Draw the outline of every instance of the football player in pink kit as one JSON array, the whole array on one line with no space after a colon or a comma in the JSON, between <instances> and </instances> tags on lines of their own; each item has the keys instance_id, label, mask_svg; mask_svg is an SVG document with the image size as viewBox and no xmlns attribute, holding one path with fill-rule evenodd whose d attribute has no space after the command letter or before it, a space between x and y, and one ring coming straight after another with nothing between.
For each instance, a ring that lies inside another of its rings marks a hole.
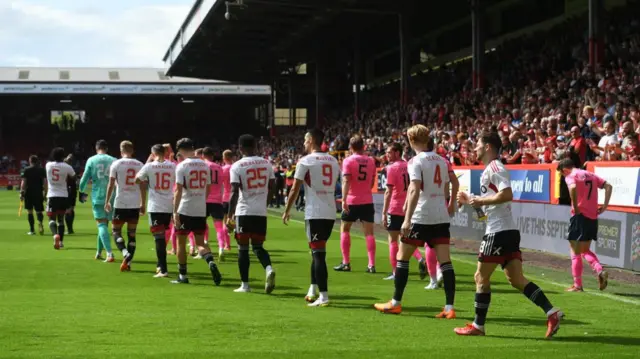
<instances>
[{"instance_id":1,"label":"football player in pink kit","mask_svg":"<svg viewBox=\"0 0 640 359\"><path fill-rule=\"evenodd\" d=\"M604 271L595 253L590 250L591 242L598 239L598 215L606 211L612 192L612 186L600 177L590 172L575 168L573 161L569 159L563 159L558 165L558 171L562 172L569 190L572 206L568 237L570 243L572 266L572 274L574 278L574 284L566 291L575 292L583 291L582 277L583 269L582 258L586 259L597 275L600 290L604 290L608 284L608 273ZM605 190L604 206L598 207L598 188Z\"/></svg>"},{"instance_id":2,"label":"football player in pink kit","mask_svg":"<svg viewBox=\"0 0 640 359\"><path fill-rule=\"evenodd\" d=\"M177 142L177 149L184 160L176 166L176 189L174 194L173 213L173 221L177 229L178 241L177 255L179 267L179 279L170 282L176 284L188 284L187 265L186 240L189 234L193 233L200 257L206 261L210 270L213 280L216 286L220 285L222 278L208 244L204 243L204 233L206 226L206 200L211 182L210 172L208 167L203 160L195 156L195 149L194 142L188 138L183 138Z\"/></svg>"},{"instance_id":3,"label":"football player in pink kit","mask_svg":"<svg viewBox=\"0 0 640 359\"><path fill-rule=\"evenodd\" d=\"M350 256L351 241L350 230L353 223L360 220L362 223L365 236L368 255L368 273L375 273L375 256L376 246L374 234L374 223L375 209L373 203L372 187L376 176L376 169L374 159L364 154L364 141L361 136L357 135L350 139L350 149L353 154L344 160L342 168L342 205L341 228L341 250L343 258L342 263L333 269L337 271L351 271Z\"/></svg>"},{"instance_id":4,"label":"football player in pink kit","mask_svg":"<svg viewBox=\"0 0 640 359\"><path fill-rule=\"evenodd\" d=\"M157 258L157 268L155 278L161 278L168 277L166 243L167 245L167 230L171 222L173 199L173 189L175 185L175 172L176 166L174 163L164 160L164 153L165 149L161 144L156 144L152 148L153 161L145 164L136 176L136 183L144 183L148 185L149 196L147 206L149 216L150 230L154 238ZM147 199L143 198L140 200L144 203Z\"/></svg>"},{"instance_id":5,"label":"football player in pink kit","mask_svg":"<svg viewBox=\"0 0 640 359\"><path fill-rule=\"evenodd\" d=\"M223 228L224 212L222 204L223 191L222 176L222 167L218 164L214 162L214 150L210 147L205 147L203 150L203 155L205 162L210 169L211 183L206 203L207 203L207 217L211 216L213 219L219 247L219 262L223 260L224 250L225 246Z\"/></svg>"},{"instance_id":6,"label":"football player in pink kit","mask_svg":"<svg viewBox=\"0 0 640 359\"><path fill-rule=\"evenodd\" d=\"M130 264L133 259L136 249L136 233L139 216L145 214L146 208L146 203L140 199L146 197L146 186L136 183L135 179L137 174L143 166L141 162L133 158L134 150L133 144L129 141L122 141L120 145L121 158L113 162L110 168L110 178L107 190L107 198L111 198L115 189L117 188L113 211L113 219L112 223L113 237L117 247L123 253L123 260L119 270L123 271L130 271ZM127 224L127 244L125 247L122 231L123 224ZM106 201L104 208L107 213L112 210L110 201Z\"/></svg>"},{"instance_id":7,"label":"football player in pink kit","mask_svg":"<svg viewBox=\"0 0 640 359\"><path fill-rule=\"evenodd\" d=\"M512 286L521 292L532 302L543 310L547 317L547 326L546 337L550 338L557 333L564 315L561 311L552 305L541 288L523 276L522 257L520 249L520 232L513 218L511 207L513 195L510 183L510 175L499 158L502 142L497 132L483 132L478 135L475 150L478 158L484 163L485 167L480 179L481 197L471 196L463 192L458 193L458 201L461 205L468 204L475 208L482 208L486 214L486 229L479 250L477 271L474 276L476 284L475 305L475 317L473 323L453 330L456 334L464 336L485 336L484 326L491 299L491 276L499 264L502 268L507 279Z\"/></svg>"},{"instance_id":8,"label":"football player in pink kit","mask_svg":"<svg viewBox=\"0 0 640 359\"><path fill-rule=\"evenodd\" d=\"M409 260L416 247L427 245L435 250L443 274L445 297L445 307L435 318L456 319L456 314L454 310L455 288L455 275L450 256L450 218L454 212L454 201L446 202L449 196L447 184L451 183L452 194L456 195L458 190L458 182L449 162L434 152L434 140L429 135L429 131L424 125L415 125L408 130L407 134L411 147L418 154L408 163L408 171L410 182L406 203L406 214L401 227L402 237L400 246L394 283L395 289L392 300L386 303L380 303L373 305L377 310L384 313L399 314L402 310L401 302L408 279L409 269Z\"/></svg>"},{"instance_id":9,"label":"football player in pink kit","mask_svg":"<svg viewBox=\"0 0 640 359\"><path fill-rule=\"evenodd\" d=\"M223 190L222 203L224 215L224 222L226 224L229 205L229 200L231 195L230 172L233 162L233 153L229 150L225 150L223 153L222 180ZM226 225L223 229L224 248L226 251L230 251L231 247L229 231Z\"/></svg>"},{"instance_id":10,"label":"football player in pink kit","mask_svg":"<svg viewBox=\"0 0 640 359\"><path fill-rule=\"evenodd\" d=\"M398 143L394 143L387 148L386 155L391 164L386 167L387 187L384 197L384 202L382 214L382 223L389 233L388 237L389 241L389 256L393 274L383 279L388 280L393 280L397 263L398 245L398 239L400 235L401 226L404 220L404 204L406 199L409 182L409 176L407 170L407 163L402 158L403 147ZM426 275L426 264L417 247L413 255L419 262L420 279L424 279Z\"/></svg>"}]
</instances>

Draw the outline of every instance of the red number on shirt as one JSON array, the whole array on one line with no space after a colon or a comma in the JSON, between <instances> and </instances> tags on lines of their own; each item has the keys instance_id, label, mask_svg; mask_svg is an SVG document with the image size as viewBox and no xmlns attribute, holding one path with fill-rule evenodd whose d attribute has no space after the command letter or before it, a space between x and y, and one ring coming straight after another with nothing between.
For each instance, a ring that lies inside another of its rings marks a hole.
<instances>
[{"instance_id":1,"label":"red number on shirt","mask_svg":"<svg viewBox=\"0 0 640 359\"><path fill-rule=\"evenodd\" d=\"M125 180L125 184L131 186L135 185L136 170L131 168L129 169L127 169L126 174Z\"/></svg>"},{"instance_id":2,"label":"red number on shirt","mask_svg":"<svg viewBox=\"0 0 640 359\"><path fill-rule=\"evenodd\" d=\"M189 188L192 189L201 189L206 187L207 183L207 171L203 170L197 171L198 170L193 170L189 172Z\"/></svg>"},{"instance_id":3,"label":"red number on shirt","mask_svg":"<svg viewBox=\"0 0 640 359\"><path fill-rule=\"evenodd\" d=\"M57 168L53 168L51 172L52 176L52 180L56 182L60 180L59 171L59 169Z\"/></svg>"},{"instance_id":4,"label":"red number on shirt","mask_svg":"<svg viewBox=\"0 0 640 359\"><path fill-rule=\"evenodd\" d=\"M162 173L156 172L155 175L155 190L168 190L170 187L170 178L171 174L167 172Z\"/></svg>"},{"instance_id":5,"label":"red number on shirt","mask_svg":"<svg viewBox=\"0 0 640 359\"><path fill-rule=\"evenodd\" d=\"M262 188L266 186L267 182L267 175L263 172L267 171L267 168L259 168L257 169L254 168L247 170L247 181L248 189L253 189Z\"/></svg>"},{"instance_id":6,"label":"red number on shirt","mask_svg":"<svg viewBox=\"0 0 640 359\"><path fill-rule=\"evenodd\" d=\"M440 166L436 166L435 169L433 181L435 185L436 184L440 187L442 186L442 182L441 175Z\"/></svg>"},{"instance_id":7,"label":"red number on shirt","mask_svg":"<svg viewBox=\"0 0 640 359\"><path fill-rule=\"evenodd\" d=\"M324 164L322 167L322 171L323 177L326 179L323 179L322 184L326 186L332 186L333 178L333 170L331 165L329 164Z\"/></svg>"}]
</instances>

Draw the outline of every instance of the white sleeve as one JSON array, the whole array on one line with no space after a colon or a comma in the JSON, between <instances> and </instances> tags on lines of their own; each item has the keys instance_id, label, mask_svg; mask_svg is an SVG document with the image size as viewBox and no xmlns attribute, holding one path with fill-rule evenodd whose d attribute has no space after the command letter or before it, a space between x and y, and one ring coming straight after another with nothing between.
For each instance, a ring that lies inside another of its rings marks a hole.
<instances>
[{"instance_id":1,"label":"white sleeve","mask_svg":"<svg viewBox=\"0 0 640 359\"><path fill-rule=\"evenodd\" d=\"M298 180L304 180L305 177L307 172L307 168L306 167L303 163L303 161L299 161L297 165L296 166L295 175L294 173L294 178Z\"/></svg>"},{"instance_id":2,"label":"white sleeve","mask_svg":"<svg viewBox=\"0 0 640 359\"><path fill-rule=\"evenodd\" d=\"M268 167L269 173L269 179L271 180L275 179L275 174L274 170L272 166L270 166Z\"/></svg>"},{"instance_id":3,"label":"white sleeve","mask_svg":"<svg viewBox=\"0 0 640 359\"><path fill-rule=\"evenodd\" d=\"M408 171L409 177L411 181L417 180L422 181L422 171L419 164L419 161L415 160L410 162L408 165Z\"/></svg>"},{"instance_id":4,"label":"white sleeve","mask_svg":"<svg viewBox=\"0 0 640 359\"><path fill-rule=\"evenodd\" d=\"M177 166L176 169L175 174L176 172L176 183L184 186L185 185L184 181L185 179L183 175L182 174L182 168L179 166Z\"/></svg>"},{"instance_id":5,"label":"white sleeve","mask_svg":"<svg viewBox=\"0 0 640 359\"><path fill-rule=\"evenodd\" d=\"M110 178L116 178L117 167L117 163L114 161L111 165L109 170L110 176Z\"/></svg>"},{"instance_id":6,"label":"white sleeve","mask_svg":"<svg viewBox=\"0 0 640 359\"><path fill-rule=\"evenodd\" d=\"M76 175L75 171L72 166L68 165L69 171L69 176L72 177Z\"/></svg>"},{"instance_id":7,"label":"white sleeve","mask_svg":"<svg viewBox=\"0 0 640 359\"><path fill-rule=\"evenodd\" d=\"M232 166L230 170L230 183L236 183L240 184L240 176L238 172L237 174L237 168L236 166Z\"/></svg>"},{"instance_id":8,"label":"white sleeve","mask_svg":"<svg viewBox=\"0 0 640 359\"><path fill-rule=\"evenodd\" d=\"M495 185L498 189L498 192L511 187L510 184L510 179L509 174L507 170L503 168L499 168L497 172L491 171L490 182L491 183Z\"/></svg>"},{"instance_id":9,"label":"white sleeve","mask_svg":"<svg viewBox=\"0 0 640 359\"><path fill-rule=\"evenodd\" d=\"M140 179L142 181L148 181L148 165L145 164L140 170L138 173L136 177Z\"/></svg>"}]
</instances>

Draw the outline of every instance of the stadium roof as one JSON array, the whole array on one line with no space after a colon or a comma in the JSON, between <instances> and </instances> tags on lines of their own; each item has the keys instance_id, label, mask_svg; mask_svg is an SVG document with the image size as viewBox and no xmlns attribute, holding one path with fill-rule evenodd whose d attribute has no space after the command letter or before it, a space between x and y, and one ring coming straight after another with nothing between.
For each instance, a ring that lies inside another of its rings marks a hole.
<instances>
[{"instance_id":1,"label":"stadium roof","mask_svg":"<svg viewBox=\"0 0 640 359\"><path fill-rule=\"evenodd\" d=\"M164 70L151 68L28 68L6 67L0 69L0 94L83 94L106 95L250 95L271 95L271 86L259 85L247 85L215 80L207 80L179 77L167 77Z\"/></svg>"},{"instance_id":2,"label":"stadium roof","mask_svg":"<svg viewBox=\"0 0 640 359\"><path fill-rule=\"evenodd\" d=\"M19 67L0 67L0 82L71 82L112 83L229 83L225 81L196 79L192 78L176 77L166 77L164 69L148 68L67 68Z\"/></svg>"},{"instance_id":3,"label":"stadium roof","mask_svg":"<svg viewBox=\"0 0 640 359\"><path fill-rule=\"evenodd\" d=\"M354 38L359 38L363 59L394 48L398 48L399 30L398 19L401 12L409 27L408 32L415 38L470 15L469 0L451 0L436 2L416 0L231 0L226 2L234 4L229 9L233 19L225 20L227 9L224 0L196 0L193 7L171 43L164 57L169 75L202 78L215 78L256 83L270 83L284 71L300 63L312 62L320 55L330 60L347 62L353 55ZM494 3L522 0L493 0Z\"/></svg>"}]
</instances>

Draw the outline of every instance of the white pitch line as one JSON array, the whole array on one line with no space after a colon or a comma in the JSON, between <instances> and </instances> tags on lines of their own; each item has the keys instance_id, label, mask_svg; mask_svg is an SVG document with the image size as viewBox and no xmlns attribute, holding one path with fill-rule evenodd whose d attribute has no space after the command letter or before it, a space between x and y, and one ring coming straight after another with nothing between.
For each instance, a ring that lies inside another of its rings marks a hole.
<instances>
[{"instance_id":1,"label":"white pitch line","mask_svg":"<svg viewBox=\"0 0 640 359\"><path fill-rule=\"evenodd\" d=\"M629 304L640 306L640 301L635 300L619 296L606 293L590 291L585 291L583 293L595 296L602 297ZM567 287L567 284L558 283L547 279L534 276L527 275L527 277L535 280L540 282L544 282L554 286L565 288ZM452 258L455 258L457 262L459 262L474 266L476 266L478 262L471 261L464 259L457 257L459 256L452 255ZM290 219L289 222L293 222L304 225L306 223L300 220ZM351 236L360 238L364 239L365 237L361 235L352 233ZM383 244L387 244L387 241L376 239L376 241ZM281 216L268 215L275 218L281 219ZM340 233L340 231L336 229L333 229L333 232ZM271 210L269 211L273 212L278 213L278 212Z\"/></svg>"}]
</instances>

